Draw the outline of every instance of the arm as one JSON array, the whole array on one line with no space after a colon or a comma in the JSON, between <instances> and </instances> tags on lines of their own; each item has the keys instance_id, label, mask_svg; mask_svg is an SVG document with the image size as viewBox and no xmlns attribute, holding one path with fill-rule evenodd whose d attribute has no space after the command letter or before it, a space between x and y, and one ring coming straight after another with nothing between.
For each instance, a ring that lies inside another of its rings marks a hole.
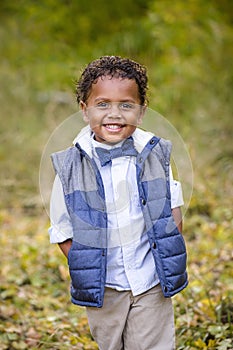
<instances>
[{"instance_id":1,"label":"arm","mask_svg":"<svg viewBox=\"0 0 233 350\"><path fill-rule=\"evenodd\" d=\"M62 185L58 175L56 175L52 191L50 205L50 217L51 225L49 229L50 239L50 243L58 243L61 249L65 256L67 256L72 242L73 234L73 230L70 217L66 205Z\"/></svg>"},{"instance_id":2,"label":"arm","mask_svg":"<svg viewBox=\"0 0 233 350\"><path fill-rule=\"evenodd\" d=\"M59 246L61 250L66 257L67 259L68 255L68 254L72 244L72 240L70 239L67 240L61 243L58 243Z\"/></svg>"},{"instance_id":3,"label":"arm","mask_svg":"<svg viewBox=\"0 0 233 350\"><path fill-rule=\"evenodd\" d=\"M172 214L177 227L180 233L182 233L182 213L180 207L177 207L172 209Z\"/></svg>"},{"instance_id":4,"label":"arm","mask_svg":"<svg viewBox=\"0 0 233 350\"><path fill-rule=\"evenodd\" d=\"M181 209L180 207L184 205L182 190L180 182L177 181L173 179L173 176L171 166L170 167L170 174L169 172L170 180L171 202L172 214L176 225L180 233L182 233L182 214Z\"/></svg>"}]
</instances>

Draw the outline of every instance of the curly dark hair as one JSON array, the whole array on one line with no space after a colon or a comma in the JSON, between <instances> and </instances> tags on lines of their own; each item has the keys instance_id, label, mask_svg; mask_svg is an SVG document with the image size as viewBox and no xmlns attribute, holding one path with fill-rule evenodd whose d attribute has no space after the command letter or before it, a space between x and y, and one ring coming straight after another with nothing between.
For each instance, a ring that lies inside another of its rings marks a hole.
<instances>
[{"instance_id":1,"label":"curly dark hair","mask_svg":"<svg viewBox=\"0 0 233 350\"><path fill-rule=\"evenodd\" d=\"M141 104L145 105L147 101L146 93L148 88L147 86L148 80L147 75L147 71L145 67L134 61L127 58L122 58L119 56L103 56L98 59L93 61L87 65L78 81L76 86L76 90L77 102L80 103L80 101L86 102L90 92L92 84L96 83L97 79L102 76L107 76L121 78L134 79L138 86L139 95Z\"/></svg>"}]
</instances>

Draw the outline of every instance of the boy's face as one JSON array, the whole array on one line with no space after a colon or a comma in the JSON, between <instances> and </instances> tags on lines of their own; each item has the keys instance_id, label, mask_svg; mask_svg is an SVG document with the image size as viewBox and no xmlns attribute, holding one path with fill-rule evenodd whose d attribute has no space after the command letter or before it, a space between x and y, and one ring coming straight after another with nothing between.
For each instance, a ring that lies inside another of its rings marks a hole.
<instances>
[{"instance_id":1,"label":"boy's face","mask_svg":"<svg viewBox=\"0 0 233 350\"><path fill-rule=\"evenodd\" d=\"M145 106L140 106L140 101L138 89L138 86L135 80L126 78L125 79L106 76L103 76L98 79L96 83L92 84L91 90L86 103L82 102L80 104L83 111L84 119L89 124L95 135L96 140L103 143L114 144L119 142L129 137L135 130L137 126L141 123L145 110Z\"/></svg>"}]
</instances>

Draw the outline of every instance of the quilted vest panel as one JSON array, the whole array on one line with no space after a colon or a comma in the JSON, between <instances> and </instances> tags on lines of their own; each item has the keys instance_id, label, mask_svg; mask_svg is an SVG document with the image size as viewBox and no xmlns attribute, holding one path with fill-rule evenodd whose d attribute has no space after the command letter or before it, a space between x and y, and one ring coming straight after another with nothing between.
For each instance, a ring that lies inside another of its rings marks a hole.
<instances>
[{"instance_id":1,"label":"quilted vest panel","mask_svg":"<svg viewBox=\"0 0 233 350\"><path fill-rule=\"evenodd\" d=\"M103 303L106 272L107 222L104 189L101 177L95 162L79 147L72 147L67 150L53 154L52 159L54 167L62 182L66 204L71 218L73 229L73 243L68 255L68 261L71 279L71 294L72 302L79 305L101 307ZM175 224L172 216L169 177L169 170L171 147L170 142L153 137L138 156L136 162L138 189L149 241L162 288L165 297L171 297L188 285L186 269L186 250L184 241Z\"/></svg>"}]
</instances>

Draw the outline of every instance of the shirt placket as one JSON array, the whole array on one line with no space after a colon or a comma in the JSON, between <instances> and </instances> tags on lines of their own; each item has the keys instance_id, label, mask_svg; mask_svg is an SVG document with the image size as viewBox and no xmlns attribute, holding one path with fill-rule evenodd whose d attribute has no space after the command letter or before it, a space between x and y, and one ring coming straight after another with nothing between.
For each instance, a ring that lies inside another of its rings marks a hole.
<instances>
[{"instance_id":1,"label":"shirt placket","mask_svg":"<svg viewBox=\"0 0 233 350\"><path fill-rule=\"evenodd\" d=\"M114 198L116 207L116 220L118 224L118 229L121 246L122 255L125 273L130 284L131 290L137 289L137 272L135 262L135 242L133 242L133 231L132 223L130 217L130 201L132 200L131 195L131 188L132 184L128 181L128 172L130 165L129 161L125 160L124 167L117 159L112 162L112 174L113 188L115 188L114 194Z\"/></svg>"}]
</instances>

